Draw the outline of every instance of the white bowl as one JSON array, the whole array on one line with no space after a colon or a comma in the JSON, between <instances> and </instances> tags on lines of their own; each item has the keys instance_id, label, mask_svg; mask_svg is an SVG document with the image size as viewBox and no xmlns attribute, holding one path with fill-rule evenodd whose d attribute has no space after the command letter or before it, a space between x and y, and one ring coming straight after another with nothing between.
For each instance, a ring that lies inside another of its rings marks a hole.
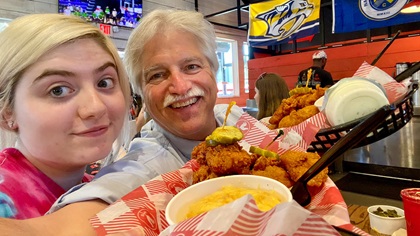
<instances>
[{"instance_id":1,"label":"white bowl","mask_svg":"<svg viewBox=\"0 0 420 236\"><path fill-rule=\"evenodd\" d=\"M286 186L278 181L267 177L252 175L233 175L231 176L219 177L207 180L193 185L183 190L173 197L167 205L165 215L167 222L171 225L176 224L182 221L186 218L186 214L188 213L190 204L194 203L206 196L221 189L224 186L232 185L238 187L243 187L256 189L273 190L279 193L283 198L283 202L291 202L293 199L291 192Z\"/></svg>"},{"instance_id":2,"label":"white bowl","mask_svg":"<svg viewBox=\"0 0 420 236\"><path fill-rule=\"evenodd\" d=\"M346 78L341 80L327 90L323 102L323 106L325 109L325 114L330 125L335 126L343 124L365 116L374 112L385 105L389 105L385 90L383 88L380 84L372 80L356 77Z\"/></svg>"},{"instance_id":3,"label":"white bowl","mask_svg":"<svg viewBox=\"0 0 420 236\"><path fill-rule=\"evenodd\" d=\"M403 210L397 207L386 205L372 205L374 206L370 206L367 210L369 214L370 225L371 229L372 229L382 234L393 235L391 234L401 228L405 229L406 228L406 224L404 212ZM379 207L385 211L389 209L390 210L396 210L397 212L401 217L392 217L394 218L380 216L373 213L375 211L379 208L377 207Z\"/></svg>"}]
</instances>

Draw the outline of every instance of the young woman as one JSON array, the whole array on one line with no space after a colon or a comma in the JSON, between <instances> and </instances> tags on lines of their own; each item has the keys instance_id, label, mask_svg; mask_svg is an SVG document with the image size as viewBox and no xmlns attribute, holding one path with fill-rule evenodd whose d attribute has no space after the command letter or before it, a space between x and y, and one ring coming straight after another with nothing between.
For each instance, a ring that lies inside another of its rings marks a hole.
<instances>
[{"instance_id":1,"label":"young woman","mask_svg":"<svg viewBox=\"0 0 420 236\"><path fill-rule=\"evenodd\" d=\"M257 119L263 119L261 118L272 116L281 103L282 100L289 97L289 90L285 80L276 74L272 73L264 73L259 76L256 82L255 87L255 94L254 98L256 102L258 109Z\"/></svg>"},{"instance_id":2,"label":"young woman","mask_svg":"<svg viewBox=\"0 0 420 236\"><path fill-rule=\"evenodd\" d=\"M8 144L12 146L4 149L0 152L0 216L19 219L36 217L45 214L57 198L67 190L80 183L88 181L92 178L84 174L85 165L107 157L111 152L114 141L120 136L122 128L127 119L130 100L130 90L125 71L112 41L97 28L78 18L56 14L34 14L15 19L0 35L0 123L3 146L8 136L12 133L17 137Z\"/></svg>"}]
</instances>

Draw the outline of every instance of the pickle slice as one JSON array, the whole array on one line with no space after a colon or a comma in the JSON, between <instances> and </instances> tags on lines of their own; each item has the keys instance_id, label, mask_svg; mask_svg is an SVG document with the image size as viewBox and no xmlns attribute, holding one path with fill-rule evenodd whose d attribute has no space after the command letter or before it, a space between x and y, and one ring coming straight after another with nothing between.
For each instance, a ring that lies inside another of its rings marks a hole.
<instances>
[{"instance_id":1,"label":"pickle slice","mask_svg":"<svg viewBox=\"0 0 420 236\"><path fill-rule=\"evenodd\" d=\"M251 146L249 151L252 153L269 158L274 158L278 160L279 160L279 156L278 153L277 153L264 149L255 146Z\"/></svg>"},{"instance_id":2,"label":"pickle slice","mask_svg":"<svg viewBox=\"0 0 420 236\"><path fill-rule=\"evenodd\" d=\"M235 142L239 141L243 138L243 134L239 128L232 126L223 126L215 129L212 133L212 134L207 137L206 136L206 141L207 145L212 146L214 146L218 144L231 144Z\"/></svg>"}]
</instances>

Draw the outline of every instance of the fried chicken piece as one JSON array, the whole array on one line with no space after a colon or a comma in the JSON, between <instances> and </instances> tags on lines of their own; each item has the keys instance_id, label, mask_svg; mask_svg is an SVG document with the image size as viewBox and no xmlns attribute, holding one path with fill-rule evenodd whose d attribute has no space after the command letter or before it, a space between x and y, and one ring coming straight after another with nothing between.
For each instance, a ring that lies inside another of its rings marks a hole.
<instances>
[{"instance_id":1,"label":"fried chicken piece","mask_svg":"<svg viewBox=\"0 0 420 236\"><path fill-rule=\"evenodd\" d=\"M298 103L297 105L298 100L296 100L297 94L286 99L283 99L282 102L272 116L270 117L269 122L269 123L277 126L281 119L286 116L290 114L290 112L296 110Z\"/></svg>"},{"instance_id":2,"label":"fried chicken piece","mask_svg":"<svg viewBox=\"0 0 420 236\"><path fill-rule=\"evenodd\" d=\"M288 98L282 100L282 102L274 113L270 118L268 128L271 129L275 129L285 127L289 127L300 123L301 122L293 121L294 117L287 117L294 112L296 112L305 107L313 105L316 101L318 99L323 96L328 88L321 88L318 84L316 89L312 89L307 93L301 93L295 94ZM279 124L283 119L287 119L281 125Z\"/></svg>"},{"instance_id":3,"label":"fried chicken piece","mask_svg":"<svg viewBox=\"0 0 420 236\"><path fill-rule=\"evenodd\" d=\"M284 117L279 123L278 128L290 127L299 124L309 118L319 113L319 109L314 105L310 105L296 111L291 112L289 116Z\"/></svg>"},{"instance_id":4,"label":"fried chicken piece","mask_svg":"<svg viewBox=\"0 0 420 236\"><path fill-rule=\"evenodd\" d=\"M267 166L280 166L280 160L278 160L274 158L268 158L263 156L259 156L255 154L252 155L254 155L259 159L256 159L255 163L252 169L255 170L265 170Z\"/></svg>"},{"instance_id":5,"label":"fried chicken piece","mask_svg":"<svg viewBox=\"0 0 420 236\"><path fill-rule=\"evenodd\" d=\"M296 182L312 165L320 159L320 156L316 153L306 152L302 152L289 150L280 156L280 159L283 166L289 174L291 179ZM308 181L307 186L321 186L327 179L328 175L328 168L326 168L320 172L320 173L310 180Z\"/></svg>"},{"instance_id":6,"label":"fried chicken piece","mask_svg":"<svg viewBox=\"0 0 420 236\"><path fill-rule=\"evenodd\" d=\"M314 88L310 93L306 94L304 94L296 98L298 100L297 105L298 103L298 110L307 106L314 105L314 104L316 101L317 100L324 95L327 88L321 88L318 84L315 90Z\"/></svg>"},{"instance_id":7,"label":"fried chicken piece","mask_svg":"<svg viewBox=\"0 0 420 236\"><path fill-rule=\"evenodd\" d=\"M194 147L192 151L191 156L192 159L196 159L200 166L205 165L207 165L206 155L207 149L207 145L205 141L198 144L198 145Z\"/></svg>"},{"instance_id":8,"label":"fried chicken piece","mask_svg":"<svg viewBox=\"0 0 420 236\"><path fill-rule=\"evenodd\" d=\"M252 175L264 176L278 181L282 183L286 186L288 187L292 187L294 183L290 178L288 173L281 167L277 166L273 166L269 165L263 170L252 170Z\"/></svg>"},{"instance_id":9,"label":"fried chicken piece","mask_svg":"<svg viewBox=\"0 0 420 236\"><path fill-rule=\"evenodd\" d=\"M218 177L217 175L210 170L209 166L205 165L201 165L199 169L193 173L193 184L206 180Z\"/></svg>"},{"instance_id":10,"label":"fried chicken piece","mask_svg":"<svg viewBox=\"0 0 420 236\"><path fill-rule=\"evenodd\" d=\"M250 174L251 165L255 162L256 158L255 156L250 154L244 150L242 148L237 142L229 145L224 145L220 144L215 146L208 146L206 150L206 156L207 164L214 173L220 176L226 175L237 174Z\"/></svg>"}]
</instances>

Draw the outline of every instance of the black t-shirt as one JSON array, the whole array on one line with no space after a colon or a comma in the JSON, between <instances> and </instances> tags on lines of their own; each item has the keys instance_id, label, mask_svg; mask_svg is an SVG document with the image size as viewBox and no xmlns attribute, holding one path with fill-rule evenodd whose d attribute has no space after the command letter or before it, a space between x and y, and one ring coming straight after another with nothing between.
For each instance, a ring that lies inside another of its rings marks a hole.
<instances>
[{"instance_id":1,"label":"black t-shirt","mask_svg":"<svg viewBox=\"0 0 420 236\"><path fill-rule=\"evenodd\" d=\"M306 86L307 78L307 76L309 69L312 69L312 74L308 84L308 87L315 88L318 83L322 87L330 86L334 84L331 74L325 70L319 67L315 67L313 66L311 67L301 71L299 74L298 78L297 87L302 87Z\"/></svg>"}]
</instances>

